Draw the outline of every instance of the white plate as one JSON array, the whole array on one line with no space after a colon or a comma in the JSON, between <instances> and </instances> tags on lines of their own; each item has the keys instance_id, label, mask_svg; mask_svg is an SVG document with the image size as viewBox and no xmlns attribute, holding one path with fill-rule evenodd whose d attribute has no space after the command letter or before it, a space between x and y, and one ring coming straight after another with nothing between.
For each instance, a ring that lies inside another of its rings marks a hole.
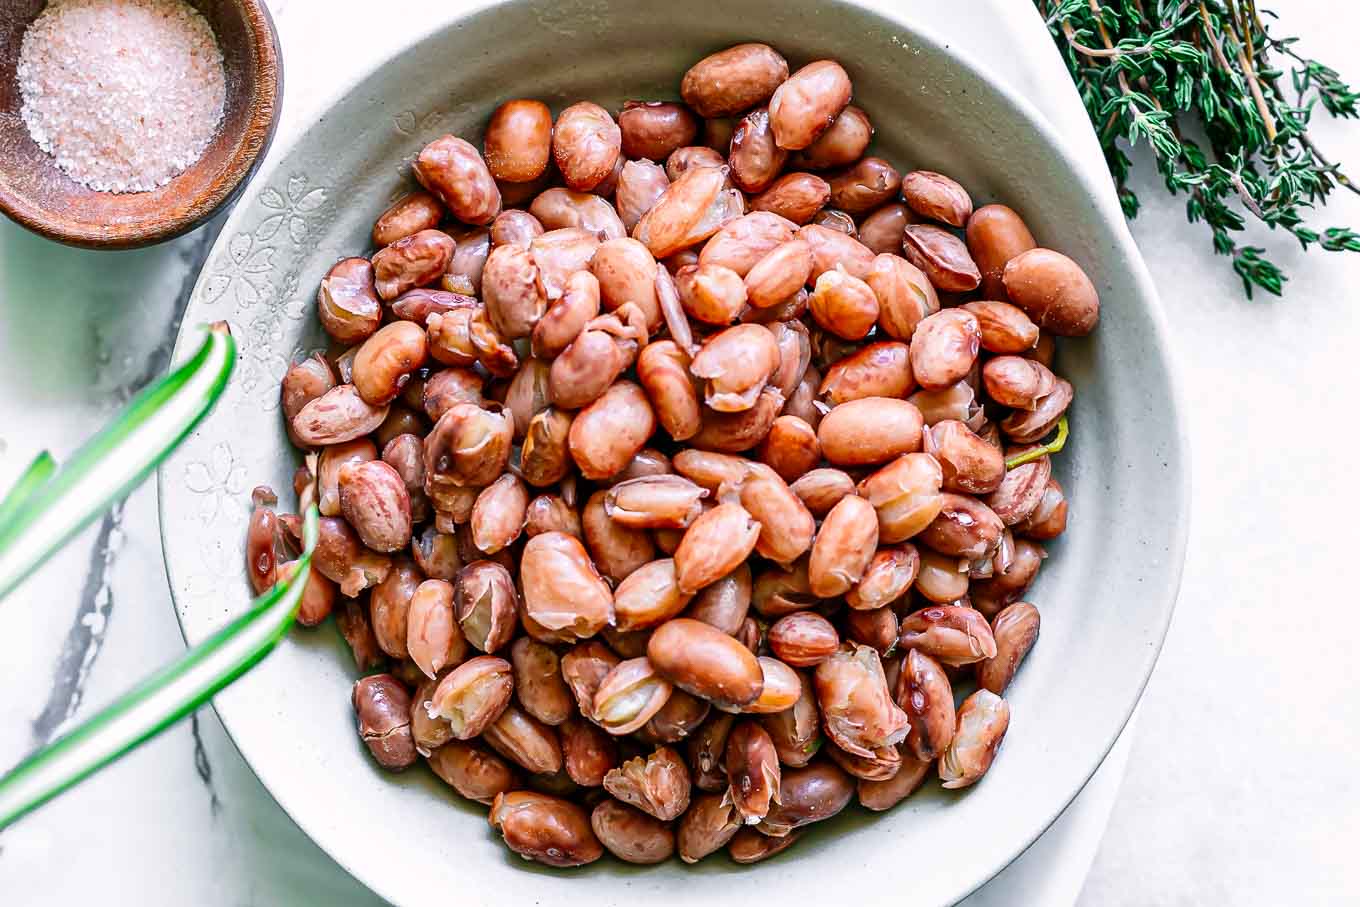
<instances>
[{"instance_id":1,"label":"white plate","mask_svg":"<svg viewBox=\"0 0 1360 907\"><path fill-rule=\"evenodd\" d=\"M1103 321L1092 339L1062 343L1060 370L1076 385L1072 442L1055 467L1072 503L1069 525L1031 595L1044 615L1043 634L1009 694L1014 716L1004 747L986 780L965 793L925 789L885 816L853 810L810 830L788 854L755 867L737 867L719 855L700 864L637 868L607 860L567 874L524 864L494 838L482 807L464 802L424 770L393 777L377 768L356 738L349 700L353 661L333 628L295 632L264 662L215 701L238 748L282 807L338 862L389 901L410 906L446 898L460 904L583 903L596 907L643 902L714 905L752 894L787 902L948 904L989 879L1039 835L1080 789L1116 738L1149 675L1169 620L1180 575L1188 514L1188 460L1161 317L1150 280L1108 194L1083 176L1043 118L899 12L885 17L855 5L783 0L675 3L572 0L564 3L516 2L480 9L422 39L360 80L248 186L204 268L184 325L226 319L243 348L236 375L222 403L159 473L163 539L172 591L187 640L199 642L250 598L241 560L249 488L257 482L288 490L298 455L287 444L277 409L277 385L290 359L324 344L311 310L315 285L333 260L366 248L372 218L410 182L407 162L424 143L448 131L475 139L494 104L510 96L537 96L556 106L584 96L612 106L629 97L675 97L680 72L706 52L743 40L768 40L798 64L825 55L844 62L877 129L875 151L901 166L940 169L963 181L978 201L1002 200L1021 212L1040 241L1070 254L1086 268L1103 295Z\"/></svg>"}]
</instances>

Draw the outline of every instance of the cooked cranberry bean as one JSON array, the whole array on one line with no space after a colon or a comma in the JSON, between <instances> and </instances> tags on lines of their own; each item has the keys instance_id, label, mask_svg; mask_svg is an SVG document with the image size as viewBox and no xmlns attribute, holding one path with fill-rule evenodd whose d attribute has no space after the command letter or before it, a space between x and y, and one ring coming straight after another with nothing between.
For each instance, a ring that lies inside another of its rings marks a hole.
<instances>
[{"instance_id":1,"label":"cooked cranberry bean","mask_svg":"<svg viewBox=\"0 0 1360 907\"><path fill-rule=\"evenodd\" d=\"M484 148L487 167L497 180L515 183L530 182L543 174L547 167L550 153L552 129L552 119L549 107L538 100L515 99L503 103L494 111L485 131Z\"/></svg>"},{"instance_id":2,"label":"cooked cranberry bean","mask_svg":"<svg viewBox=\"0 0 1360 907\"><path fill-rule=\"evenodd\" d=\"M771 649L780 660L795 667L812 667L831 657L839 649L840 641L836 628L824 617L811 611L798 611L782 617L771 626L767 634L767 641Z\"/></svg>"},{"instance_id":3,"label":"cooked cranberry bean","mask_svg":"<svg viewBox=\"0 0 1360 907\"><path fill-rule=\"evenodd\" d=\"M840 269L860 280L866 279L874 264L874 253L856 239L836 230L816 224L808 224L798 229L798 236L813 248L814 264L811 278L814 282L826 272Z\"/></svg>"},{"instance_id":4,"label":"cooked cranberry bean","mask_svg":"<svg viewBox=\"0 0 1360 907\"><path fill-rule=\"evenodd\" d=\"M561 533L544 533L529 540L523 550L520 566L520 578L526 614L548 630L565 630L581 638L588 637L614 620L613 597L608 586L600 576L581 542L572 536Z\"/></svg>"},{"instance_id":5,"label":"cooked cranberry bean","mask_svg":"<svg viewBox=\"0 0 1360 907\"><path fill-rule=\"evenodd\" d=\"M501 196L495 180L478 150L463 139L450 135L445 135L424 147L413 164L415 175L421 185L435 195L458 220L475 225L489 224L501 210Z\"/></svg>"},{"instance_id":6,"label":"cooked cranberry bean","mask_svg":"<svg viewBox=\"0 0 1360 907\"><path fill-rule=\"evenodd\" d=\"M663 194L670 181L664 168L660 164L644 161L627 161L621 170L614 196L615 206L624 229L630 232L641 218Z\"/></svg>"},{"instance_id":7,"label":"cooked cranberry bean","mask_svg":"<svg viewBox=\"0 0 1360 907\"><path fill-rule=\"evenodd\" d=\"M824 457L831 463L840 466L862 466L886 462L901 454L920 450L924 422L919 410L908 401L883 397L864 397L835 406L822 420L817 431Z\"/></svg>"},{"instance_id":8,"label":"cooked cranberry bean","mask_svg":"<svg viewBox=\"0 0 1360 907\"><path fill-rule=\"evenodd\" d=\"M1007 262L1002 276L1008 297L1044 330L1060 336L1082 336L1093 331L1099 318L1100 302L1096 289L1081 267L1065 255L1049 249L1035 248L1016 255Z\"/></svg>"},{"instance_id":9,"label":"cooked cranberry bean","mask_svg":"<svg viewBox=\"0 0 1360 907\"><path fill-rule=\"evenodd\" d=\"M794 481L810 471L822 457L815 430L804 420L796 416L786 415L776 419L767 436L758 449L758 458L773 469L786 482Z\"/></svg>"},{"instance_id":10,"label":"cooked cranberry bean","mask_svg":"<svg viewBox=\"0 0 1360 907\"><path fill-rule=\"evenodd\" d=\"M912 336L910 354L913 375L918 383L927 390L942 390L958 382L968 375L976 361L980 343L980 333L977 320L972 314L961 309L949 309L937 312L923 319L917 326Z\"/></svg>"},{"instance_id":11,"label":"cooked cranberry bean","mask_svg":"<svg viewBox=\"0 0 1360 907\"><path fill-rule=\"evenodd\" d=\"M872 138L874 130L867 114L859 107L848 105L840 113L829 127L810 145L795 154L792 158L793 166L815 170L825 170L849 165L860 159Z\"/></svg>"},{"instance_id":12,"label":"cooked cranberry bean","mask_svg":"<svg viewBox=\"0 0 1360 907\"><path fill-rule=\"evenodd\" d=\"M699 256L699 264L721 264L745 277L757 262L779 245L794 238L797 225L777 214L766 211L753 210L750 214L738 218L723 226L703 247Z\"/></svg>"},{"instance_id":13,"label":"cooked cranberry bean","mask_svg":"<svg viewBox=\"0 0 1360 907\"><path fill-rule=\"evenodd\" d=\"M907 344L899 342L880 342L870 344L836 362L828 369L819 389L819 396L834 407L846 402L866 397L885 397L904 398L915 389Z\"/></svg>"},{"instance_id":14,"label":"cooked cranberry bean","mask_svg":"<svg viewBox=\"0 0 1360 907\"><path fill-rule=\"evenodd\" d=\"M603 855L603 848L591 829L589 818L581 807L564 799L529 791L499 793L494 800L489 817L492 827L499 831L508 847L522 856L550 866L569 867L591 863Z\"/></svg>"},{"instance_id":15,"label":"cooked cranberry bean","mask_svg":"<svg viewBox=\"0 0 1360 907\"><path fill-rule=\"evenodd\" d=\"M875 551L878 541L878 520L873 506L866 499L856 496L847 496L835 505L823 521L813 544L808 567L810 589L814 595L824 598L842 595L859 581Z\"/></svg>"},{"instance_id":16,"label":"cooked cranberry bean","mask_svg":"<svg viewBox=\"0 0 1360 907\"><path fill-rule=\"evenodd\" d=\"M543 225L531 212L520 209L509 209L501 212L493 222L487 235L492 246L507 245L517 245L526 249L533 239L546 231Z\"/></svg>"},{"instance_id":17,"label":"cooked cranberry bean","mask_svg":"<svg viewBox=\"0 0 1360 907\"><path fill-rule=\"evenodd\" d=\"M868 283L839 268L825 271L816 280L815 287L809 299L810 311L818 325L840 337L849 340L860 340L872 330L879 316L879 303Z\"/></svg>"},{"instance_id":18,"label":"cooked cranberry bean","mask_svg":"<svg viewBox=\"0 0 1360 907\"><path fill-rule=\"evenodd\" d=\"M583 476L589 479L604 479L622 470L633 456L643 447L655 428L655 416L643 390L632 382L618 381L611 386L600 397L579 413L572 423L569 438L569 446L572 456Z\"/></svg>"},{"instance_id":19,"label":"cooked cranberry bean","mask_svg":"<svg viewBox=\"0 0 1360 907\"><path fill-rule=\"evenodd\" d=\"M675 276L676 287L685 312L696 321L714 325L729 325L735 320L747 303L746 287L741 277L726 267L715 265L691 265L680 269Z\"/></svg>"},{"instance_id":20,"label":"cooked cranberry bean","mask_svg":"<svg viewBox=\"0 0 1360 907\"><path fill-rule=\"evenodd\" d=\"M896 603L908 591L915 580L920 566L920 555L912 544L882 548L871 559L860 581L846 596L846 604L853 610L874 610Z\"/></svg>"},{"instance_id":21,"label":"cooked cranberry bean","mask_svg":"<svg viewBox=\"0 0 1360 907\"><path fill-rule=\"evenodd\" d=\"M855 792L855 780L837 766L827 762L818 762L803 768L781 773L780 802L774 805L757 827L761 833L779 838L786 837L797 828L832 817L838 813L849 803Z\"/></svg>"},{"instance_id":22,"label":"cooked cranberry bean","mask_svg":"<svg viewBox=\"0 0 1360 907\"><path fill-rule=\"evenodd\" d=\"M648 657L659 673L685 691L721 705L740 707L754 701L759 697L763 684L762 670L755 656L734 638L705 623L685 618L675 618L661 625L652 635L647 647Z\"/></svg>"},{"instance_id":23,"label":"cooked cranberry bean","mask_svg":"<svg viewBox=\"0 0 1360 907\"><path fill-rule=\"evenodd\" d=\"M463 797L490 806L498 794L510 792L520 786L519 773L500 757L455 739L431 752L427 760L432 770Z\"/></svg>"},{"instance_id":24,"label":"cooked cranberry bean","mask_svg":"<svg viewBox=\"0 0 1360 907\"><path fill-rule=\"evenodd\" d=\"M942 174L931 171L919 170L908 173L902 178L901 187L903 199L912 210L923 217L960 228L964 227L973 213L973 203L966 190L957 182Z\"/></svg>"},{"instance_id":25,"label":"cooked cranberry bean","mask_svg":"<svg viewBox=\"0 0 1360 907\"><path fill-rule=\"evenodd\" d=\"M794 150L805 149L829 128L850 100L852 89L849 77L840 64L830 60L820 60L804 66L779 85L770 98L769 107L771 125L779 147Z\"/></svg>"},{"instance_id":26,"label":"cooked cranberry bean","mask_svg":"<svg viewBox=\"0 0 1360 907\"><path fill-rule=\"evenodd\" d=\"M1039 399L1034 411L1016 410L1000 422L1000 429L1009 439L1018 444L1027 444L1039 441L1051 431L1070 404L1073 397L1073 386L1064 379L1057 378L1053 389L1050 393Z\"/></svg>"},{"instance_id":27,"label":"cooked cranberry bean","mask_svg":"<svg viewBox=\"0 0 1360 907\"><path fill-rule=\"evenodd\" d=\"M995 301L975 301L961 307L973 314L979 322L982 348L994 353L1022 354L1033 350L1041 337L1039 329L1020 308L1005 302Z\"/></svg>"},{"instance_id":28,"label":"cooked cranberry bean","mask_svg":"<svg viewBox=\"0 0 1360 907\"><path fill-rule=\"evenodd\" d=\"M372 259L375 287L378 294L384 300L393 300L407 291L436 281L444 272L454 253L455 240L446 233L430 229L403 238L377 252Z\"/></svg>"},{"instance_id":29,"label":"cooked cranberry bean","mask_svg":"<svg viewBox=\"0 0 1360 907\"><path fill-rule=\"evenodd\" d=\"M1046 540L1055 538L1065 531L1068 507L1063 490L1057 480L1050 477L1038 504L1031 513L1015 526L1016 532L1033 539Z\"/></svg>"},{"instance_id":30,"label":"cooked cranberry bean","mask_svg":"<svg viewBox=\"0 0 1360 907\"><path fill-rule=\"evenodd\" d=\"M567 188L555 187L544 191L534 198L529 208L530 214L540 221L545 230L576 228L586 230L602 240L619 238L627 234L618 213L607 200L589 192L578 192Z\"/></svg>"},{"instance_id":31,"label":"cooked cranberry bean","mask_svg":"<svg viewBox=\"0 0 1360 907\"><path fill-rule=\"evenodd\" d=\"M667 824L635 808L611 799L606 799L597 804L591 814L591 826L596 836L613 855L625 862L636 864L656 864L669 859L675 851L675 835Z\"/></svg>"},{"instance_id":32,"label":"cooked cranberry bean","mask_svg":"<svg viewBox=\"0 0 1360 907\"><path fill-rule=\"evenodd\" d=\"M979 268L982 279L982 290L986 298L1003 300L1008 298L1002 274L1006 265L1012 258L1036 247L1036 242L1024 222L1016 212L1004 205L991 204L977 209L967 220L966 240L969 251Z\"/></svg>"},{"instance_id":33,"label":"cooked cranberry bean","mask_svg":"<svg viewBox=\"0 0 1360 907\"><path fill-rule=\"evenodd\" d=\"M356 682L351 699L357 716L359 734L373 756L385 769L400 771L414 764L418 756L410 730L410 699L404 687L391 674L370 675Z\"/></svg>"},{"instance_id":34,"label":"cooked cranberry bean","mask_svg":"<svg viewBox=\"0 0 1360 907\"><path fill-rule=\"evenodd\" d=\"M579 192L587 192L594 188L610 174L620 153L622 131L605 109L591 102L581 101L568 107L559 113L552 132L551 145L554 159L569 188Z\"/></svg>"},{"instance_id":35,"label":"cooked cranberry bean","mask_svg":"<svg viewBox=\"0 0 1360 907\"><path fill-rule=\"evenodd\" d=\"M981 279L979 270L961 239L944 229L930 224L908 224L905 228L903 243L903 254L912 264L921 269L938 290L949 292L964 292L977 288Z\"/></svg>"},{"instance_id":36,"label":"cooked cranberry bean","mask_svg":"<svg viewBox=\"0 0 1360 907\"><path fill-rule=\"evenodd\" d=\"M737 187L750 194L758 194L768 188L782 171L788 152L776 145L767 108L761 107L750 112L739 122L731 139L728 161L732 181Z\"/></svg>"},{"instance_id":37,"label":"cooked cranberry bean","mask_svg":"<svg viewBox=\"0 0 1360 907\"><path fill-rule=\"evenodd\" d=\"M1004 608L993 620L992 627L997 649L997 655L976 663L976 673L979 686L999 696L1003 694L1013 679L1019 666L1037 639L1040 627L1040 616L1038 610L1029 602L1017 602Z\"/></svg>"},{"instance_id":38,"label":"cooked cranberry bean","mask_svg":"<svg viewBox=\"0 0 1360 907\"><path fill-rule=\"evenodd\" d=\"M945 789L958 789L976 783L988 770L1005 735L1010 719L1009 705L1002 698L983 688L975 692L966 699L958 711L958 724L952 744L939 760L939 773Z\"/></svg>"},{"instance_id":39,"label":"cooked cranberry bean","mask_svg":"<svg viewBox=\"0 0 1360 907\"><path fill-rule=\"evenodd\" d=\"M671 183L653 206L640 219L632 232L633 237L644 243L656 258L664 258L709 238L728 222L742 215L744 205L740 191L733 189L723 189L726 178L725 168L696 167L686 171Z\"/></svg>"},{"instance_id":40,"label":"cooked cranberry bean","mask_svg":"<svg viewBox=\"0 0 1360 907\"><path fill-rule=\"evenodd\" d=\"M855 484L852 478L843 471L830 468L821 468L808 471L790 485L790 489L802 499L804 503L815 516L822 517L844 497L855 493Z\"/></svg>"},{"instance_id":41,"label":"cooked cranberry bean","mask_svg":"<svg viewBox=\"0 0 1360 907\"><path fill-rule=\"evenodd\" d=\"M375 274L373 264L364 258L345 258L332 266L320 283L317 294L317 311L319 320L326 333L341 344L354 344L363 341L376 330L381 322L382 308L375 286Z\"/></svg>"},{"instance_id":42,"label":"cooked cranberry bean","mask_svg":"<svg viewBox=\"0 0 1360 907\"><path fill-rule=\"evenodd\" d=\"M708 118L730 116L765 102L788 77L789 71L787 62L777 51L765 44L749 43L737 45L704 58L686 72L681 83L681 94L687 104L702 116Z\"/></svg>"},{"instance_id":43,"label":"cooked cranberry bean","mask_svg":"<svg viewBox=\"0 0 1360 907\"><path fill-rule=\"evenodd\" d=\"M898 458L864 479L859 486L859 492L876 510L879 523L881 541L887 543L904 541L925 529L938 515L943 503L941 492L942 474L939 464L928 454L910 453Z\"/></svg>"},{"instance_id":44,"label":"cooked cranberry bean","mask_svg":"<svg viewBox=\"0 0 1360 907\"><path fill-rule=\"evenodd\" d=\"M375 221L372 231L373 246L380 248L420 231L438 226L444 215L444 210L437 198L428 192L416 191L404 195L385 210Z\"/></svg>"},{"instance_id":45,"label":"cooked cranberry bean","mask_svg":"<svg viewBox=\"0 0 1360 907\"><path fill-rule=\"evenodd\" d=\"M829 181L831 206L853 216L863 215L892 199L897 193L902 184L902 175L888 162L878 157L865 157L848 169L833 176Z\"/></svg>"},{"instance_id":46,"label":"cooked cranberry bean","mask_svg":"<svg viewBox=\"0 0 1360 907\"><path fill-rule=\"evenodd\" d=\"M699 516L686 530L674 557L679 589L690 594L729 573L754 550L762 526L739 504L723 503Z\"/></svg>"}]
</instances>

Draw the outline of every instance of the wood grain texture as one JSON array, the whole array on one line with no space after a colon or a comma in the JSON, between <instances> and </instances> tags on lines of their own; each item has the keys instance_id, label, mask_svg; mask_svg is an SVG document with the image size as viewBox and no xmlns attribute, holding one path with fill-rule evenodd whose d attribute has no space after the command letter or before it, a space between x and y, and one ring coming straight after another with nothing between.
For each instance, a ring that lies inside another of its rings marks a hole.
<instances>
[{"instance_id":1,"label":"wood grain texture","mask_svg":"<svg viewBox=\"0 0 1360 907\"><path fill-rule=\"evenodd\" d=\"M213 26L223 57L226 77L226 93L222 125L200 160L162 187L148 192L119 194L93 191L73 181L32 140L19 113L21 102L16 71L23 32L45 6L45 0L13 0L0 5L0 211L17 223L45 237L71 245L94 249L136 248L168 240L196 227L234 198L261 161L274 135L282 96L281 53L271 16L261 0L189 0Z\"/></svg>"}]
</instances>

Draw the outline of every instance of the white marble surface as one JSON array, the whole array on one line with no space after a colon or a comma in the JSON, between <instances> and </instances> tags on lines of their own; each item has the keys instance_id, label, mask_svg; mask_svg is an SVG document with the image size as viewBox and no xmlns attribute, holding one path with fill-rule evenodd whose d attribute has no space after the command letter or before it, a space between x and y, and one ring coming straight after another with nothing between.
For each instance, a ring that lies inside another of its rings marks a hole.
<instances>
[{"instance_id":1,"label":"white marble surface","mask_svg":"<svg viewBox=\"0 0 1360 907\"><path fill-rule=\"evenodd\" d=\"M1294 276L1287 301L1243 301L1234 279L1149 174L1138 180L1146 210L1134 226L1177 333L1193 434L1196 516L1180 609L1131 738L1133 757L1081 905L1334 903L1360 894L1344 828L1354 825L1360 794L1348 771L1357 715L1349 693L1358 679L1346 632L1306 595L1357 547L1349 464L1356 431L1334 412L1360 332L1360 317L1343 292L1360 278L1360 256L1298 255L1283 239L1270 243ZM102 900L156 904L367 904L375 901L299 833L255 780L208 709L0 837L0 903L45 905ZM69 451L165 363L179 308L215 231L212 225L164 247L102 256L55 247L5 222L0 233L0 486L41 447ZM6 766L183 648L164 586L153 489L148 483L0 607L0 637L9 642L0 665L0 767ZM334 90L333 67L382 57L450 5L401 0L384 3L384 28L371 27L372 4L356 0L272 0L285 52L287 89L280 143ZM978 904L1072 904L1098 843L1126 758L1119 749L1071 811L1011 869L973 898ZM955 39L1012 77L1058 118L1053 86L1036 75L1032 24L1017 18L1021 0L965 0L954 5ZM1353 79L1360 79L1348 55L1360 9L1340 9L1328 0L1290 0L1281 27ZM1336 157L1360 162L1360 130L1320 121L1315 134ZM1360 221L1360 202L1347 196L1328 212L1326 224ZM1314 426L1318 440L1301 440L1303 425Z\"/></svg>"}]
</instances>

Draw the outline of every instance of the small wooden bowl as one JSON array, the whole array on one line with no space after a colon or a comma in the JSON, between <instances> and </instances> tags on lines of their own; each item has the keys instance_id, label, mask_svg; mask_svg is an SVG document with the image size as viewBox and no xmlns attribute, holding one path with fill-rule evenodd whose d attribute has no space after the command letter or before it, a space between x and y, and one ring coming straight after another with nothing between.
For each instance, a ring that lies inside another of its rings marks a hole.
<instances>
[{"instance_id":1,"label":"small wooden bowl","mask_svg":"<svg viewBox=\"0 0 1360 907\"><path fill-rule=\"evenodd\" d=\"M190 0L213 27L223 56L226 79L224 114L216 136L196 163L162 187L148 192L118 194L92 191L71 179L33 142L20 115L21 100L16 73L23 32L46 5L46 0L8 0L0 5L0 211L24 227L58 242L94 249L128 249L162 242L198 226L234 198L263 158L274 135L282 93L281 53L272 19L262 0Z\"/></svg>"}]
</instances>

